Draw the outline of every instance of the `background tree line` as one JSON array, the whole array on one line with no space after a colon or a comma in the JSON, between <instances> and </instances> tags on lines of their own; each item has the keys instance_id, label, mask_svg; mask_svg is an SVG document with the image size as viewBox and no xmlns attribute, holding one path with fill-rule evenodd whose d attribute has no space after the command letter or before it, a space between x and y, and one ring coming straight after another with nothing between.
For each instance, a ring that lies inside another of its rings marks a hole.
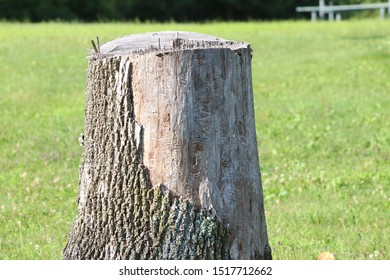
<instances>
[{"instance_id":1,"label":"background tree line","mask_svg":"<svg viewBox=\"0 0 390 280\"><path fill-rule=\"evenodd\" d=\"M173 20L178 21L234 20L263 19L284 19L304 17L309 15L299 14L295 12L296 6L314 6L318 5L318 0L93 0L0 0L0 19L37 22L51 20L59 20L70 21L74 20L83 21L89 21L144 20L165 21ZM334 4L368 3L383 2L387 0L333 0ZM325 1L329 4L329 0Z\"/></svg>"}]
</instances>

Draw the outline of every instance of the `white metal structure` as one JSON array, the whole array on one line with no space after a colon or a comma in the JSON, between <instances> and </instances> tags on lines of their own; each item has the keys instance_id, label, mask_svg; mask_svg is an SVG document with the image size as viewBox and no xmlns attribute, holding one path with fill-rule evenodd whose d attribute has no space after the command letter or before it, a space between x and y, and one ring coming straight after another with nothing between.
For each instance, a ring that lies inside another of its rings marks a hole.
<instances>
[{"instance_id":1,"label":"white metal structure","mask_svg":"<svg viewBox=\"0 0 390 280\"><path fill-rule=\"evenodd\" d=\"M390 15L390 0L386 3L380 3L362 4L340 5L333 5L331 2L329 5L325 5L325 0L319 0L319 5L317 6L297 7L296 10L298 12L310 12L312 21L316 21L317 17L317 12L322 20L327 13L330 21L334 19L334 12L349 11L359 10L380 9L380 18L384 20L385 14L385 9L387 8ZM340 18L340 15L336 17L336 18Z\"/></svg>"}]
</instances>

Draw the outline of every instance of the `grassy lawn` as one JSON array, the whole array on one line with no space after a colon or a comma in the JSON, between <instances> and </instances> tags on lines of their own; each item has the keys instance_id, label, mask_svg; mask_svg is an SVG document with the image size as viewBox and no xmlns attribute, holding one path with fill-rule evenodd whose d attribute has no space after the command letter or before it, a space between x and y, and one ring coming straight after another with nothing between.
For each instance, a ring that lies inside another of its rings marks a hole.
<instances>
[{"instance_id":1,"label":"grassy lawn","mask_svg":"<svg viewBox=\"0 0 390 280\"><path fill-rule=\"evenodd\" d=\"M128 34L164 30L186 30L212 34L225 38L250 42L254 51L252 74L253 78L258 142L269 236L275 259L314 259L323 251L336 252L336 259L390 259L390 21L364 20L356 21L312 23L308 22L177 24L63 24L59 23L37 24L20 24L0 23L0 259L60 259L77 210L78 170L81 153L78 138L83 129L85 73L87 67L86 48L91 48L90 41L98 35L103 42Z\"/></svg>"}]
</instances>

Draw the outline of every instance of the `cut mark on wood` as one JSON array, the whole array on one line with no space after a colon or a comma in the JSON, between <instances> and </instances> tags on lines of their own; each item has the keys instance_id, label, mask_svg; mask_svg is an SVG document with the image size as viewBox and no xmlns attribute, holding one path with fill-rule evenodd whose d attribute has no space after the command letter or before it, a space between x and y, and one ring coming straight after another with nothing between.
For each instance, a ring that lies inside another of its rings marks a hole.
<instances>
[{"instance_id":1,"label":"cut mark on wood","mask_svg":"<svg viewBox=\"0 0 390 280\"><path fill-rule=\"evenodd\" d=\"M160 32L137 34L126 36L101 45L101 48L96 46L95 53L100 53L100 57L120 55L125 55L133 53L138 54L143 54L151 52L158 52L157 56L161 58L165 54L173 51L215 48L219 49L226 48L234 50L246 48L250 45L244 42L240 42L227 40L213 36L192 32L183 32L164 31Z\"/></svg>"}]
</instances>

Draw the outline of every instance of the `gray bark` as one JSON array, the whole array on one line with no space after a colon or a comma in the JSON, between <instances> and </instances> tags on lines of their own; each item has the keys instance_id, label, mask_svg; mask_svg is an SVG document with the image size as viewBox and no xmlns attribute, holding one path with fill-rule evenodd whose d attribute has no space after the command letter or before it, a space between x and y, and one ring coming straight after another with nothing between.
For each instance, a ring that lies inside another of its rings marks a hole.
<instances>
[{"instance_id":1,"label":"gray bark","mask_svg":"<svg viewBox=\"0 0 390 280\"><path fill-rule=\"evenodd\" d=\"M251 74L251 51L249 44L225 40L197 33L160 32L128 36L102 45L90 56L87 78L85 127L82 162L80 172L78 214L64 252L64 259L271 259L265 220L255 128Z\"/></svg>"}]
</instances>

